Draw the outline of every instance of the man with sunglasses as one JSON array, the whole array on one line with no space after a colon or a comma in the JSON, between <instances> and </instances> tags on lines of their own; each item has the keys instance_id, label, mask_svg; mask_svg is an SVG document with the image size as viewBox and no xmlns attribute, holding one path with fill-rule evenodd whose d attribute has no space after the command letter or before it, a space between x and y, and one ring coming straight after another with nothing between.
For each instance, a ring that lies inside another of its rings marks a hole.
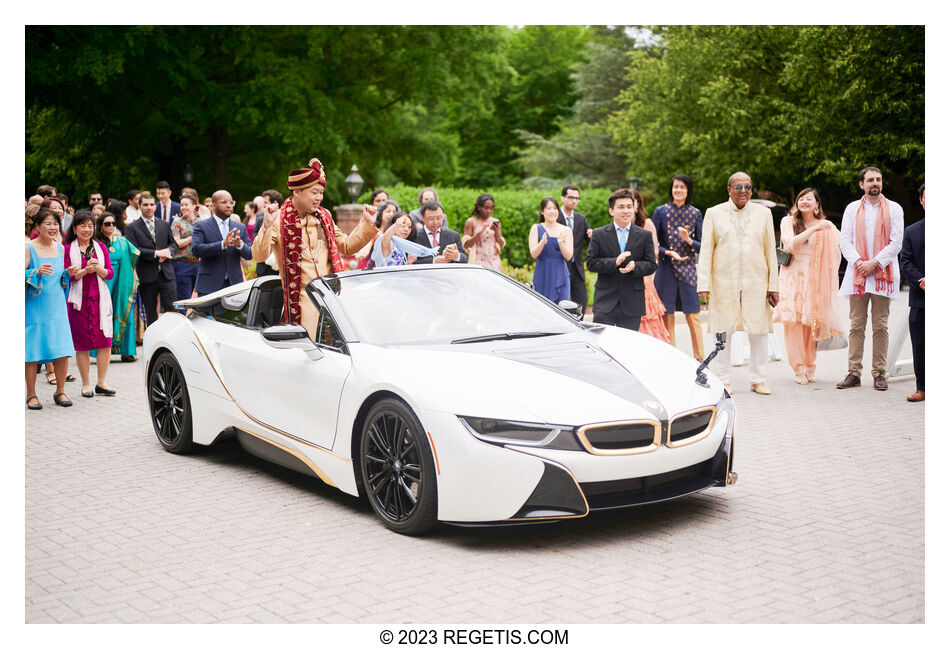
<instances>
[{"instance_id":1,"label":"man with sunglasses","mask_svg":"<svg viewBox=\"0 0 950 649\"><path fill-rule=\"evenodd\" d=\"M708 209L703 220L701 245L697 269L697 289L700 299L709 299L709 330L713 332L726 331L727 345L712 362L712 367L720 379L730 388L731 357L729 348L731 336L735 331L744 331L748 336L750 344L749 378L752 392L763 395L771 394L765 384L764 373L768 357L768 335L772 330L772 309L778 302L778 272L773 224L771 211L764 206L750 202L753 186L750 176L743 172L736 172L729 178L727 189L729 200Z\"/></svg>"}]
</instances>

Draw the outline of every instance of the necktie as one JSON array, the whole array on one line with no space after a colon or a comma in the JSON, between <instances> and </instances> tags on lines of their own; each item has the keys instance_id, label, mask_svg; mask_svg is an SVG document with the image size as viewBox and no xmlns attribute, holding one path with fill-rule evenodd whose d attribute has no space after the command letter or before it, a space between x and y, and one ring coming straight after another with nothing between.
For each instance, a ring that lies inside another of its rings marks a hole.
<instances>
[{"instance_id":1,"label":"necktie","mask_svg":"<svg viewBox=\"0 0 950 649\"><path fill-rule=\"evenodd\" d=\"M152 219L145 220L150 234L154 242L155 236L155 231L154 218Z\"/></svg>"},{"instance_id":2,"label":"necktie","mask_svg":"<svg viewBox=\"0 0 950 649\"><path fill-rule=\"evenodd\" d=\"M439 244L438 239L438 233L437 231L435 232L430 232L430 236L432 240L432 243L434 248L438 248Z\"/></svg>"},{"instance_id":3,"label":"necktie","mask_svg":"<svg viewBox=\"0 0 950 649\"><path fill-rule=\"evenodd\" d=\"M621 252L625 251L625 247L627 242L628 228L618 228L619 236L619 240Z\"/></svg>"},{"instance_id":4,"label":"necktie","mask_svg":"<svg viewBox=\"0 0 950 649\"><path fill-rule=\"evenodd\" d=\"M573 216L571 215L566 218L568 227L572 232L573 230Z\"/></svg>"}]
</instances>

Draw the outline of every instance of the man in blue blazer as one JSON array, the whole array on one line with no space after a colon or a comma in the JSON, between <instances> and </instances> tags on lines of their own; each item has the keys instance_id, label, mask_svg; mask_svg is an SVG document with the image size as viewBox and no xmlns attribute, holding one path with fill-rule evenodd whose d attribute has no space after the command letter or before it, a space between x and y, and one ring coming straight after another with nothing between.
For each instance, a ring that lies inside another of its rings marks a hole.
<instances>
[{"instance_id":1,"label":"man in blue blazer","mask_svg":"<svg viewBox=\"0 0 950 649\"><path fill-rule=\"evenodd\" d=\"M212 195L214 213L211 217L200 220L195 224L192 236L192 252L200 259L195 289L199 297L244 281L240 258L251 260L252 250L246 227L238 221L231 220L234 202L228 191L220 190Z\"/></svg>"},{"instance_id":2,"label":"man in blue blazer","mask_svg":"<svg viewBox=\"0 0 950 649\"><path fill-rule=\"evenodd\" d=\"M916 377L916 391L907 397L907 401L918 402L925 400L925 346L924 342L925 330L924 324L925 288L925 218L904 229L902 246L899 256L900 273L907 280L909 287L909 330L911 339L914 370ZM919 187L919 199L925 210L925 185Z\"/></svg>"},{"instance_id":3,"label":"man in blue blazer","mask_svg":"<svg viewBox=\"0 0 950 649\"><path fill-rule=\"evenodd\" d=\"M641 318L645 313L645 298L643 278L656 272L656 258L654 253L652 235L646 230L634 224L635 214L633 193L628 189L617 189L608 198L609 212L614 222L593 230L586 259L587 270L598 274L595 286L593 305L593 322L619 326L638 332Z\"/></svg>"}]
</instances>

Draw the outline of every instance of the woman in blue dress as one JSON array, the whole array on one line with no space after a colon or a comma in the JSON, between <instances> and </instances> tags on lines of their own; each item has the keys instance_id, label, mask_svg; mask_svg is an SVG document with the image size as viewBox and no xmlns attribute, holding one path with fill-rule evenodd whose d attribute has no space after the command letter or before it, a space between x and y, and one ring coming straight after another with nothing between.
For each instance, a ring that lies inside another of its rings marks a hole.
<instances>
[{"instance_id":1,"label":"woman in blue dress","mask_svg":"<svg viewBox=\"0 0 950 649\"><path fill-rule=\"evenodd\" d=\"M700 304L697 289L696 265L701 243L703 216L699 209L691 204L693 188L692 181L687 174L678 174L672 178L670 189L671 201L655 209L652 219L656 232L658 246L657 269L654 278L655 288L666 310L664 318L671 344L675 346L675 310L683 311L690 333L694 358L700 362L705 358L701 324L699 316Z\"/></svg>"},{"instance_id":2,"label":"woman in blue dress","mask_svg":"<svg viewBox=\"0 0 950 649\"><path fill-rule=\"evenodd\" d=\"M529 236L529 249L531 256L537 260L533 280L535 290L555 303L570 299L570 280L567 261L571 259L574 249L572 232L568 227L557 222L559 211L558 205L554 198L546 197L541 201L539 217L539 223L531 229Z\"/></svg>"},{"instance_id":3,"label":"woman in blue dress","mask_svg":"<svg viewBox=\"0 0 950 649\"><path fill-rule=\"evenodd\" d=\"M32 410L42 409L35 388L38 363L52 362L56 379L56 391L53 398L56 405L67 407L73 405L64 392L69 357L73 356L74 350L66 306L66 297L63 285L64 263L64 247L55 240L60 231L60 218L48 209L42 207L34 216L33 222L38 234L37 238L25 244L25 373L27 392L27 407Z\"/></svg>"},{"instance_id":4,"label":"woman in blue dress","mask_svg":"<svg viewBox=\"0 0 950 649\"><path fill-rule=\"evenodd\" d=\"M375 243L370 257L374 267L396 266L413 264L418 257L431 256L437 254L437 250L419 244L408 239L413 230L413 222L406 212L398 211L392 215L388 227Z\"/></svg>"}]
</instances>

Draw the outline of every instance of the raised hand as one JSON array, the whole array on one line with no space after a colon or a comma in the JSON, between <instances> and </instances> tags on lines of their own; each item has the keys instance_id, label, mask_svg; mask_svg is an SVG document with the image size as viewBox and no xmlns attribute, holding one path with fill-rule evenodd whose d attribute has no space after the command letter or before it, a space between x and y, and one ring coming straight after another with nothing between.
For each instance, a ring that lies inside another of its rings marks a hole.
<instances>
[{"instance_id":1,"label":"raised hand","mask_svg":"<svg viewBox=\"0 0 950 649\"><path fill-rule=\"evenodd\" d=\"M362 215L365 220L374 225L375 223L377 212L377 207L372 205L364 204L363 207L363 213Z\"/></svg>"}]
</instances>

